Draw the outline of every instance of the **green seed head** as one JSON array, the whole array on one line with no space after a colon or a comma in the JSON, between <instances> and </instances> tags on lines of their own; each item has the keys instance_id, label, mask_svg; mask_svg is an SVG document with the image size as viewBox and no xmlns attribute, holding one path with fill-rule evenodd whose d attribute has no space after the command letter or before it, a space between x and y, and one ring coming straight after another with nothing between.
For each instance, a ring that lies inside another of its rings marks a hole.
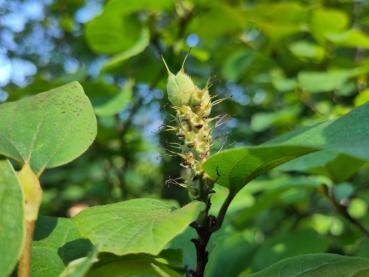
<instances>
[{"instance_id":1,"label":"green seed head","mask_svg":"<svg viewBox=\"0 0 369 277\"><path fill-rule=\"evenodd\" d=\"M183 65L179 72L175 76L169 69L163 57L164 64L168 72L167 91L169 100L173 105L178 107L188 105L191 99L193 93L198 90L197 86L193 82L191 78L184 72Z\"/></svg>"}]
</instances>

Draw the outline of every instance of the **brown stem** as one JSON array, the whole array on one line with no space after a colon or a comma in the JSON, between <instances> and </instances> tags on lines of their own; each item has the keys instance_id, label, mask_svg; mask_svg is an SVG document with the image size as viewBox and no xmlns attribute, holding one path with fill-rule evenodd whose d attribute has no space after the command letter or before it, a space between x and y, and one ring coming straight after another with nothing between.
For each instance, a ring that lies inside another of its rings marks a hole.
<instances>
[{"instance_id":1,"label":"brown stem","mask_svg":"<svg viewBox=\"0 0 369 277\"><path fill-rule=\"evenodd\" d=\"M35 225L35 221L26 221L26 230L24 246L19 262L18 267L18 277L30 277L31 275L31 264L32 244L33 236Z\"/></svg>"},{"instance_id":2,"label":"brown stem","mask_svg":"<svg viewBox=\"0 0 369 277\"><path fill-rule=\"evenodd\" d=\"M206 209L204 213L203 218L200 223L196 222L191 225L196 231L198 236L197 238L192 240L196 248L197 260L196 269L188 272L187 276L200 277L204 277L205 270L208 260L209 253L206 249L212 235L221 228L227 211L231 202L236 194L230 191L227 197L223 203L217 217L210 215L209 212L211 205L210 199L211 189L207 189L207 193L203 196L206 198L202 201L206 203Z\"/></svg>"}]
</instances>

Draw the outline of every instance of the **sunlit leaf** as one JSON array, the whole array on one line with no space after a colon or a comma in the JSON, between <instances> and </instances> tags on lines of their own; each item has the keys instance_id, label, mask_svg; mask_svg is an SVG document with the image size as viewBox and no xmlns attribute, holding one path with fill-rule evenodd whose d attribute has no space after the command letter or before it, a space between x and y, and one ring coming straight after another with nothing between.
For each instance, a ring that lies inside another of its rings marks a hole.
<instances>
[{"instance_id":1,"label":"sunlit leaf","mask_svg":"<svg viewBox=\"0 0 369 277\"><path fill-rule=\"evenodd\" d=\"M177 210L174 205L164 201L160 200L140 198L103 206L92 207L85 210L72 219L79 229L82 235L98 245L99 251L112 253L118 255L141 253L156 255L176 236L185 231L189 224L195 220L204 207L203 202L193 202Z\"/></svg>"},{"instance_id":2,"label":"sunlit leaf","mask_svg":"<svg viewBox=\"0 0 369 277\"><path fill-rule=\"evenodd\" d=\"M321 8L313 11L312 16L310 23L310 29L315 39L320 43L324 43L326 39L327 34L339 32L345 30L349 23L349 19L346 14L342 11L333 9L325 9Z\"/></svg>"},{"instance_id":3,"label":"sunlit leaf","mask_svg":"<svg viewBox=\"0 0 369 277\"><path fill-rule=\"evenodd\" d=\"M90 102L79 83L73 82L46 92L14 102L8 102L0 105L0 153L8 157L24 163L29 163L34 171L38 173L42 172L45 168L55 167L70 162L82 154L92 143L97 133L96 119Z\"/></svg>"},{"instance_id":4,"label":"sunlit leaf","mask_svg":"<svg viewBox=\"0 0 369 277\"><path fill-rule=\"evenodd\" d=\"M357 48L357 47L369 49L369 36L359 30L357 30L353 29L348 31L340 33L335 34L329 34L325 36L332 42L339 46L350 47L352 47Z\"/></svg>"},{"instance_id":5,"label":"sunlit leaf","mask_svg":"<svg viewBox=\"0 0 369 277\"><path fill-rule=\"evenodd\" d=\"M199 35L203 37L208 38L217 37L217 36L234 34L240 32L244 28L245 22L242 12L237 9L227 5L219 4L213 4L210 9L207 10L195 17L189 27L190 31ZM225 21L228 24L224 24Z\"/></svg>"},{"instance_id":6,"label":"sunlit leaf","mask_svg":"<svg viewBox=\"0 0 369 277\"><path fill-rule=\"evenodd\" d=\"M313 43L306 41L299 41L292 43L289 47L290 51L296 56L302 59L310 59L314 60L319 61L323 59L325 55L325 49Z\"/></svg>"},{"instance_id":7,"label":"sunlit leaf","mask_svg":"<svg viewBox=\"0 0 369 277\"><path fill-rule=\"evenodd\" d=\"M0 276L9 276L15 267L22 250L24 235L24 225L23 198L21 188L13 168L9 161L0 160L0 237Z\"/></svg>"},{"instance_id":8,"label":"sunlit leaf","mask_svg":"<svg viewBox=\"0 0 369 277\"><path fill-rule=\"evenodd\" d=\"M343 86L348 80L352 76L352 72L348 70L331 70L333 71L319 72L300 72L298 75L298 80L300 85L302 89L312 93L327 92L336 90L342 88Z\"/></svg>"}]
</instances>

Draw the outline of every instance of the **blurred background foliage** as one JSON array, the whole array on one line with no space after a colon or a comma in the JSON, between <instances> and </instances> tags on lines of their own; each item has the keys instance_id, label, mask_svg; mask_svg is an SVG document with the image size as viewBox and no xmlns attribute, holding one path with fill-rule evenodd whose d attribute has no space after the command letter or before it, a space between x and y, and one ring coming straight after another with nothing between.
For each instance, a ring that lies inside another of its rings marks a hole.
<instances>
[{"instance_id":1,"label":"blurred background foliage","mask_svg":"<svg viewBox=\"0 0 369 277\"><path fill-rule=\"evenodd\" d=\"M180 176L179 159L170 153L174 136L162 128L172 121L173 112L165 96L166 71L159 56L164 55L173 72L178 70L186 53L193 47L185 69L201 87L210 79L212 94L227 100L216 107L213 115L223 115L223 123L215 131L214 152L231 147L258 144L296 127L334 118L369 100L368 76L369 68L369 2L365 0L305 0L297 1L253 0L84 0L0 0L0 101L12 101L75 80L79 80L92 101L98 117L99 131L97 139L86 155L67 166L49 171L43 178L44 193L43 214L67 217L85 206L147 196L177 199L182 204L188 202L187 191L169 181ZM317 152L288 163L246 186L238 195L231 207L224 228L212 239L210 262L206 273L210 276L233 276L244 270L259 270L283 258L304 253L327 252L369 257L368 239L369 217L367 213L369 197L369 165L353 158L328 152ZM185 262L191 266L195 259L190 231L173 241L173 246L186 249ZM217 187L213 199L213 211L217 210L227 191Z\"/></svg>"}]
</instances>

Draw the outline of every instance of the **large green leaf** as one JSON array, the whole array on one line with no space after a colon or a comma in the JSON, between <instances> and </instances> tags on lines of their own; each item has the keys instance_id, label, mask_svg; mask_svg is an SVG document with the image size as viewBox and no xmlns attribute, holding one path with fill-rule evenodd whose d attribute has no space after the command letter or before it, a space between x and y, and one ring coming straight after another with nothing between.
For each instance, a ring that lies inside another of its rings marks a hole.
<instances>
[{"instance_id":1,"label":"large green leaf","mask_svg":"<svg viewBox=\"0 0 369 277\"><path fill-rule=\"evenodd\" d=\"M223 151L212 156L204 163L204 168L209 175L221 185L228 187L233 191L237 192L248 182L257 176L264 173L270 169L302 155L322 149L345 154L364 160L369 160L369 126L367 119L369 116L369 104L365 104L338 119L321 123L310 127L305 127L289 133L260 146L239 148Z\"/></svg>"},{"instance_id":2,"label":"large green leaf","mask_svg":"<svg viewBox=\"0 0 369 277\"><path fill-rule=\"evenodd\" d=\"M7 156L21 162L29 163L34 171L38 173L42 172L45 168L55 167L71 161L82 154L90 146L94 139L97 131L96 120L93 109L80 84L76 82L73 82L68 84L37 95L14 102L10 102L0 105L0 154Z\"/></svg>"},{"instance_id":3,"label":"large green leaf","mask_svg":"<svg viewBox=\"0 0 369 277\"><path fill-rule=\"evenodd\" d=\"M0 160L0 237L0 276L8 276L14 268L20 255L24 236L24 225L23 198L19 182L13 169L9 161Z\"/></svg>"},{"instance_id":4,"label":"large green leaf","mask_svg":"<svg viewBox=\"0 0 369 277\"><path fill-rule=\"evenodd\" d=\"M350 257L331 254L309 254L290 258L283 260L261 271L251 275L253 277L275 277L279 276L288 277L293 277L297 276L302 277L324 277L328 276L343 277L350 276L361 277L368 276L369 272L369 259L354 257ZM242 276L251 276L247 273L239 275Z\"/></svg>"},{"instance_id":5,"label":"large green leaf","mask_svg":"<svg viewBox=\"0 0 369 277\"><path fill-rule=\"evenodd\" d=\"M258 146L256 147L251 147L237 148L221 152L214 155L209 158L204 165L206 172L219 184L229 188L231 191L236 192L240 190L244 185L256 177L281 164L298 157L311 152L315 150L311 147L275 146Z\"/></svg>"},{"instance_id":6,"label":"large green leaf","mask_svg":"<svg viewBox=\"0 0 369 277\"><path fill-rule=\"evenodd\" d=\"M55 277L62 273L68 263L79 258L86 256L92 246L88 240L81 238L79 232L70 219L64 218L40 217L37 222L32 249L32 276L41 277Z\"/></svg>"},{"instance_id":7,"label":"large green leaf","mask_svg":"<svg viewBox=\"0 0 369 277\"><path fill-rule=\"evenodd\" d=\"M204 206L202 202L193 202L177 210L174 205L162 200L140 198L102 206L93 207L85 210L72 219L83 236L91 240L94 244L98 245L100 251L105 252L109 252L118 255L141 253L156 255L176 236L185 231L191 222L195 221Z\"/></svg>"}]
</instances>

